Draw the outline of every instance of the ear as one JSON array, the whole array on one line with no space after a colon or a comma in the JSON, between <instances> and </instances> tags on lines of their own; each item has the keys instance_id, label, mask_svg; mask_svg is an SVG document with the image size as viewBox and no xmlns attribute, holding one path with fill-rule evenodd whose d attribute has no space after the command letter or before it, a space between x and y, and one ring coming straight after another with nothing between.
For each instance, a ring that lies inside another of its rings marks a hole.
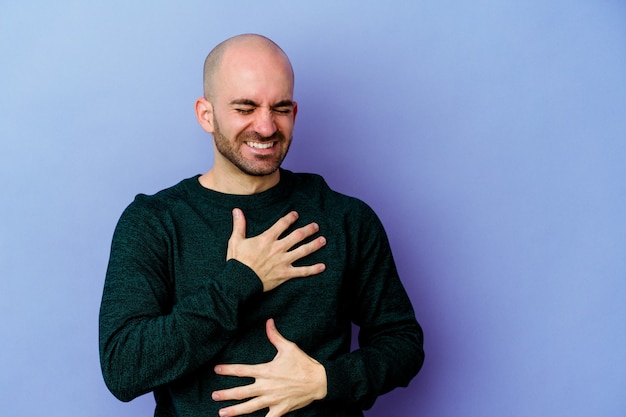
<instances>
[{"instance_id":1,"label":"ear","mask_svg":"<svg viewBox=\"0 0 626 417\"><path fill-rule=\"evenodd\" d=\"M295 124L296 117L298 110L298 106L297 102L294 101L293 104L293 121Z\"/></svg>"},{"instance_id":2,"label":"ear","mask_svg":"<svg viewBox=\"0 0 626 417\"><path fill-rule=\"evenodd\" d=\"M213 118L213 105L206 98L202 97L196 100L195 105L195 109L196 117L201 127L208 133L214 133Z\"/></svg>"}]
</instances>

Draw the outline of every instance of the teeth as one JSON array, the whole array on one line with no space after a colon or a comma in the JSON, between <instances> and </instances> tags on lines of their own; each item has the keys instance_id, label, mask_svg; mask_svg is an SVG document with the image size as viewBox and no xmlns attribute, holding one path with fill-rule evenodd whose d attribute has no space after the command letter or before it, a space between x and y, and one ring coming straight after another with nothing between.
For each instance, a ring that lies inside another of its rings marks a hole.
<instances>
[{"instance_id":1,"label":"teeth","mask_svg":"<svg viewBox=\"0 0 626 417\"><path fill-rule=\"evenodd\" d=\"M247 145L254 148L261 149L267 149L272 147L274 143L272 142L258 143L260 142L246 142Z\"/></svg>"}]
</instances>

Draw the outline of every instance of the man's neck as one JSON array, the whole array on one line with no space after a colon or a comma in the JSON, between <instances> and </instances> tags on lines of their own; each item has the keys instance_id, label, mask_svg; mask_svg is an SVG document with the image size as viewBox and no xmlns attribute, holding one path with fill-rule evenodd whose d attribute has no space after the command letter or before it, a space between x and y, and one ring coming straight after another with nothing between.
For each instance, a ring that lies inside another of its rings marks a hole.
<instances>
[{"instance_id":1,"label":"man's neck","mask_svg":"<svg viewBox=\"0 0 626 417\"><path fill-rule=\"evenodd\" d=\"M252 176L241 172L235 173L222 173L213 167L207 172L199 177L199 182L204 187L224 194L243 195L248 195L257 194L267 190L278 184L280 180L280 169L269 175L263 176Z\"/></svg>"}]
</instances>

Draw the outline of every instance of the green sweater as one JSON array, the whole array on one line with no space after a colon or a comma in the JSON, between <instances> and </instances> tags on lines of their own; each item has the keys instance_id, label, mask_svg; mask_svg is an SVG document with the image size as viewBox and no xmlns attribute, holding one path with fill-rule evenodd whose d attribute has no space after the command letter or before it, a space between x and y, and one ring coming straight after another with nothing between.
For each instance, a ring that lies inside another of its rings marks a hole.
<instances>
[{"instance_id":1,"label":"green sweater","mask_svg":"<svg viewBox=\"0 0 626 417\"><path fill-rule=\"evenodd\" d=\"M104 379L111 392L123 402L153 390L156 401L155 416L217 416L217 411L231 402L213 402L210 395L214 390L251 383L248 379L218 376L212 370L217 363L240 363L255 364L271 361L276 353L265 333L265 321L274 317L278 331L324 365L327 375L327 397L291 414L295 416L362 416L361 410L372 406L377 396L399 386L406 386L423 363L422 332L415 318L410 301L399 279L384 229L374 212L363 202L332 191L320 176L282 171L279 185L260 194L245 196L223 194L201 187L197 175L152 196L138 195L121 216L114 234L100 312L100 355ZM300 214L294 228L316 221L327 240L326 246L299 261L296 265L326 264L326 270L319 275L291 280L264 294L260 280L250 268L235 260L226 261L227 242L232 232L232 210L235 206L242 209L247 221L247 237L259 235L292 209ZM352 322L359 326L359 349L350 352ZM266 415L266 410L253 415Z\"/></svg>"}]
</instances>

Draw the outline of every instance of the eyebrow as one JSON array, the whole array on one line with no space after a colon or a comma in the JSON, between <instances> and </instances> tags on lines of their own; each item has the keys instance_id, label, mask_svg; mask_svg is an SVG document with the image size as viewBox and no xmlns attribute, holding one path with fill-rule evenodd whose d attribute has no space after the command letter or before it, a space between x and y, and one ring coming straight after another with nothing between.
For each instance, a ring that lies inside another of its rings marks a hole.
<instances>
[{"instance_id":1,"label":"eyebrow","mask_svg":"<svg viewBox=\"0 0 626 417\"><path fill-rule=\"evenodd\" d=\"M252 100L248 99L235 99L230 102L230 105L242 105L255 107L259 107L258 103L257 103ZM294 107L294 102L291 100L285 99L287 100L282 100L270 106L271 108L286 107Z\"/></svg>"}]
</instances>

